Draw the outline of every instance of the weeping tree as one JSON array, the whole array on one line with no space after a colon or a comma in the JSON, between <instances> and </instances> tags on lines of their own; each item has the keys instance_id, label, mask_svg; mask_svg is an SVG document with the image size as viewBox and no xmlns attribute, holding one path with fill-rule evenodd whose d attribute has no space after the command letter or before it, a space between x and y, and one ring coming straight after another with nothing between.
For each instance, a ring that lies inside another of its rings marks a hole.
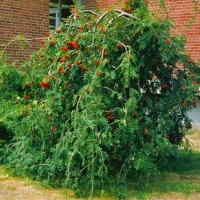
<instances>
[{"instance_id":1,"label":"weeping tree","mask_svg":"<svg viewBox=\"0 0 200 200\"><path fill-rule=\"evenodd\" d=\"M198 92L199 70L197 65L191 58L185 48L185 38L179 34L172 34L173 25L166 19L157 19L148 9L148 1L132 0L124 3L121 9L112 9L102 14L87 10L81 10L77 7L71 10L72 15L54 32L45 37L41 42L44 46L32 55L31 59L24 66L23 71L14 71L18 75L18 79L7 79L8 73L4 75L2 91L10 85L20 84L20 88L13 88L11 94L3 103L1 110L4 115L1 121L7 120L9 128L14 132L14 137L3 149L2 161L9 164L17 172L27 173L36 179L41 179L60 183L68 188L79 189L84 185L84 190L91 194L95 188L106 188L110 176L118 178L118 187L127 177L134 177L138 173L141 180L157 173L157 167L161 162L172 158L180 145L188 146L188 142L185 138L184 133L191 126L191 122L186 113L195 107Z\"/></svg>"}]
</instances>

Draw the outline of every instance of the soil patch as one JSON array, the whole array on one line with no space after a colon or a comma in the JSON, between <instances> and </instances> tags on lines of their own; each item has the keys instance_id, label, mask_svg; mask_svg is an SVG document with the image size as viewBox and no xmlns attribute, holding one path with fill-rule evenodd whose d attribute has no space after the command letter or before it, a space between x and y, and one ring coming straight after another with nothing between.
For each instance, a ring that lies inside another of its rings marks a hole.
<instances>
[{"instance_id":1,"label":"soil patch","mask_svg":"<svg viewBox=\"0 0 200 200\"><path fill-rule=\"evenodd\" d=\"M17 178L11 177L7 174L6 173L1 166L0 171L0 200L65 200L66 196L59 191L51 189L45 189L38 186L37 188L37 184L32 182L27 179L28 180L21 180Z\"/></svg>"}]
</instances>

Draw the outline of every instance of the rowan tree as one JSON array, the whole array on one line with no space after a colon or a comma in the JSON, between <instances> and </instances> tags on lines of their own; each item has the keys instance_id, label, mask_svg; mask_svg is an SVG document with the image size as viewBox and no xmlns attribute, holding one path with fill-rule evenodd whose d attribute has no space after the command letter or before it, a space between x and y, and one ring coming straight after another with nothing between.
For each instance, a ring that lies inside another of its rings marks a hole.
<instances>
[{"instance_id":1,"label":"rowan tree","mask_svg":"<svg viewBox=\"0 0 200 200\"><path fill-rule=\"evenodd\" d=\"M105 188L108 181L108 176L115 176L119 178L119 186L121 180L140 174L144 178L157 173L157 167L159 163L172 158L180 145L188 146L188 141L184 141L185 130L190 127L191 122L186 113L195 107L198 93L199 69L196 63L192 60L185 48L185 38L179 34L172 34L173 25L166 19L159 19L148 11L148 2L139 0L132 1L125 3L123 9L112 9L103 13L81 10L77 7L71 10L72 15L56 30L42 41L43 47L32 55L30 61L25 64L22 72L17 70L13 73L18 75L18 79L8 79L11 73L4 73L3 86L1 91L5 92L9 86L16 94L4 98L2 111L6 116L7 123L14 133L14 137L3 151L5 156L1 158L18 172L27 173L37 179L44 179L50 182L56 181L67 187L80 188L83 184L85 191L92 193L95 188Z\"/></svg>"}]
</instances>

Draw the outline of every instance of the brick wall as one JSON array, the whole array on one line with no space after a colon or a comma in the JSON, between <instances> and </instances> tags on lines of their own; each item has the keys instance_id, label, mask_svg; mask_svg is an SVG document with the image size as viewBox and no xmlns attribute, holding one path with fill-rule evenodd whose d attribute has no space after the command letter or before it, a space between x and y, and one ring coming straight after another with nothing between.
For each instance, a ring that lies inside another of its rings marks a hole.
<instances>
[{"instance_id":1,"label":"brick wall","mask_svg":"<svg viewBox=\"0 0 200 200\"><path fill-rule=\"evenodd\" d=\"M48 19L49 11L49 1L47 0L27 1L29 0L1 0L0 3L0 49L1 51L3 49L2 44L6 44L11 41L12 38L17 35L24 35L28 39L44 37L46 32L48 32L49 24L49 17ZM31 47L28 44L24 50L19 48L19 43L15 42L10 45L9 46L6 51L7 56L9 61L19 60L20 61L25 60L29 58L31 52L38 49L40 45L40 40L34 40L30 42Z\"/></svg>"},{"instance_id":2,"label":"brick wall","mask_svg":"<svg viewBox=\"0 0 200 200\"><path fill-rule=\"evenodd\" d=\"M82 5L85 6L86 9L97 10L101 9L102 10L106 9L111 6L119 6L119 4L123 1L121 0L81 0Z\"/></svg>"},{"instance_id":3,"label":"brick wall","mask_svg":"<svg viewBox=\"0 0 200 200\"><path fill-rule=\"evenodd\" d=\"M191 55L194 60L200 59L200 13L196 16L195 16L194 7L194 0L166 0L166 5L168 9L168 13L170 18L171 18L179 33L184 35L187 37L187 41L186 46L188 51L191 52ZM88 9L105 9L109 7L110 6L115 5L119 6L121 1L122 2L124 1L122 0L82 0L82 4ZM155 10L157 11L155 12L160 12L158 8L158 5L156 4L157 0L149 0L149 8ZM193 17L196 17L196 20L196 21L189 26L185 26ZM200 4L198 8L199 10L200 8Z\"/></svg>"},{"instance_id":4,"label":"brick wall","mask_svg":"<svg viewBox=\"0 0 200 200\"><path fill-rule=\"evenodd\" d=\"M0 3L0 50L3 50L2 44L8 43L14 36L19 35L23 35L29 39L34 38L38 38L43 37L48 30L49 24L49 0L39 0L35 1L19 0L1 0ZM193 59L200 59L200 18L199 13L196 17L196 21L188 27L185 24L191 19L195 16L193 8L193 4L194 0L168 0L167 5L170 9L169 14L170 18L173 19L174 23L177 28L178 32L186 36L187 38L187 48L192 54ZM31 47L27 45L25 50L19 48L19 46L16 42L10 45L6 52L10 60L18 59L20 61L28 59L32 51L37 50L40 46L40 40L34 40L29 43L32 45ZM86 9L106 9L111 6L119 6L123 0L82 0L82 5L84 5ZM150 8L159 12L156 6L155 0L149 0L149 6Z\"/></svg>"},{"instance_id":5,"label":"brick wall","mask_svg":"<svg viewBox=\"0 0 200 200\"><path fill-rule=\"evenodd\" d=\"M194 2L194 0L167 0L166 3L167 8L167 12L164 12L164 13L166 17L167 14L174 24L177 30L177 32L187 37L187 41L186 45L187 49L191 54L192 58L195 60L200 59L200 14L195 15ZM152 8L156 11L159 12L158 7L155 2L155 0L150 0L150 8ZM190 23L193 18L195 18L196 22ZM198 9L200 9L200 5L199 4Z\"/></svg>"}]
</instances>

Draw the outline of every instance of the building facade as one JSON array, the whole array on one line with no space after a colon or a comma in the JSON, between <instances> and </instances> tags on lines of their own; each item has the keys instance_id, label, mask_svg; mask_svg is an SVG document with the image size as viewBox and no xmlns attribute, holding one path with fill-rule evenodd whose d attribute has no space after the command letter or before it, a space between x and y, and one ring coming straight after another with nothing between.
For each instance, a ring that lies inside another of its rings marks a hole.
<instances>
[{"instance_id":1,"label":"building facade","mask_svg":"<svg viewBox=\"0 0 200 200\"><path fill-rule=\"evenodd\" d=\"M0 9L0 31L1 35L0 40L0 50L4 49L6 44L13 41L6 49L6 53L9 61L17 60L20 62L28 59L31 53L40 48L40 41L50 29L54 29L58 27L60 21L64 21L70 13L69 11L73 5L73 0L39 0L35 1L19 0L1 0ZM166 5L168 9L165 14L169 16L173 21L179 33L187 36L187 44L186 46L191 55L194 60L200 59L200 16L194 11L199 7L194 5L194 0L189 0L185 1L181 0L172 1L168 0ZM85 9L98 10L104 10L110 7L115 6L120 7L120 4L125 0L79 0L79 4ZM15 42L15 36L24 35L29 40L27 44L25 42L25 49L19 48L19 42ZM156 5L156 0L149 0L148 3L150 9L156 12L159 12L158 8Z\"/></svg>"},{"instance_id":2,"label":"building facade","mask_svg":"<svg viewBox=\"0 0 200 200\"><path fill-rule=\"evenodd\" d=\"M26 1L28 0L1 0L0 3L0 50L3 50L9 42L14 41L6 48L6 53L8 58L8 62L16 60L22 61L27 59L33 51L37 50L40 43L38 38L43 37L48 30L49 24L49 0ZM19 48L19 42L15 41L16 37L20 35L24 35L27 39L31 39L30 44L25 44L25 49Z\"/></svg>"},{"instance_id":3,"label":"building facade","mask_svg":"<svg viewBox=\"0 0 200 200\"><path fill-rule=\"evenodd\" d=\"M200 6L199 1L189 0L178 0L174 1L170 0L166 0L166 11L164 12L165 16L168 16L173 23L176 28L176 33L186 36L187 40L186 46L187 50L191 53L191 57L195 60L196 60L200 59L200 16L199 12ZM159 8L156 4L156 0L150 0L150 6L153 11L158 12L159 12Z\"/></svg>"},{"instance_id":4,"label":"building facade","mask_svg":"<svg viewBox=\"0 0 200 200\"><path fill-rule=\"evenodd\" d=\"M97 10L102 9L100 10L107 9L110 5L110 7L113 6L119 6L122 1L123 3L123 0L81 0L82 5L86 8L88 9Z\"/></svg>"}]
</instances>

